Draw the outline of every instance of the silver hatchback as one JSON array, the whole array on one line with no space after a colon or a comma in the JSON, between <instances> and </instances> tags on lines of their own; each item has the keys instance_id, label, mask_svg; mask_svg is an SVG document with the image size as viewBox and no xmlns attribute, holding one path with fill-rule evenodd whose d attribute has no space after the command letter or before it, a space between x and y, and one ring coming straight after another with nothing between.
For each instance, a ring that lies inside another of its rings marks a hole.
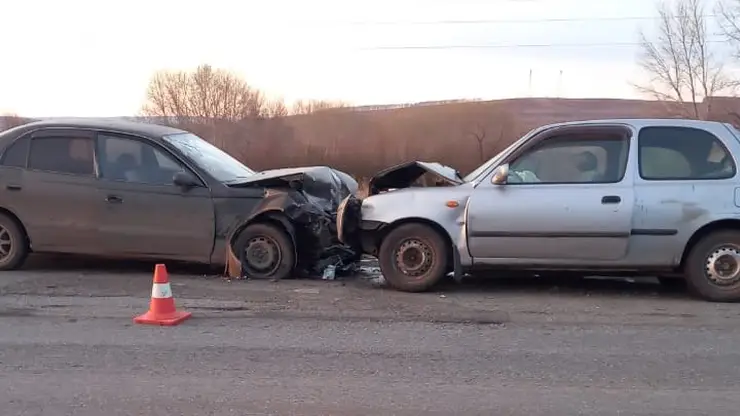
<instances>
[{"instance_id":1,"label":"silver hatchback","mask_svg":"<svg viewBox=\"0 0 740 416\"><path fill-rule=\"evenodd\" d=\"M670 119L618 119L561 123L536 128L463 178L453 169L435 163L411 162L385 169L371 180L369 196L361 200L350 195L338 211L338 228L341 240L379 258L382 273L393 288L406 291L426 291L451 272L458 279L465 272L479 268L530 271L563 271L598 275L653 274L667 282L684 277L692 291L704 299L716 301L740 301L740 186L737 158L740 153L740 134L732 125L716 122ZM419 179L429 177L422 186Z\"/></svg>"}]
</instances>

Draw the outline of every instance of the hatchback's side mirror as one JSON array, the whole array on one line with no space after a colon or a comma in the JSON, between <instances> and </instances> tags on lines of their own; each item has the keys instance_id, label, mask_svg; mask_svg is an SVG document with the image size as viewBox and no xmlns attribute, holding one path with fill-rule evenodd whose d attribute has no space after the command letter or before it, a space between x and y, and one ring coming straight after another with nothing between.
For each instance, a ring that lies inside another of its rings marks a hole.
<instances>
[{"instance_id":1,"label":"hatchback's side mirror","mask_svg":"<svg viewBox=\"0 0 740 416\"><path fill-rule=\"evenodd\" d=\"M504 164L499 166L495 169L491 179L491 183L497 185L503 185L507 183L509 172L509 164Z\"/></svg>"},{"instance_id":2,"label":"hatchback's side mirror","mask_svg":"<svg viewBox=\"0 0 740 416\"><path fill-rule=\"evenodd\" d=\"M188 189L200 186L200 182L193 175L185 171L181 171L174 174L173 181L175 185L183 188Z\"/></svg>"}]
</instances>

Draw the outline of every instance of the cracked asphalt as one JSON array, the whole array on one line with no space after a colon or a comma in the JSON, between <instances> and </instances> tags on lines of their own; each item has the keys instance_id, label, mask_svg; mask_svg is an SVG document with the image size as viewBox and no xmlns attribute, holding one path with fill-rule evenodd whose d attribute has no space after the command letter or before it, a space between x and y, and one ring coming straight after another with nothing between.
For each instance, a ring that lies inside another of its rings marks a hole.
<instances>
[{"instance_id":1,"label":"cracked asphalt","mask_svg":"<svg viewBox=\"0 0 740 416\"><path fill-rule=\"evenodd\" d=\"M132 317L147 310L151 288L151 263L96 262L63 257L33 261L24 270L0 273L0 407L2 415L200 415L672 415L737 415L740 397L740 305L709 303L692 299L679 289L666 289L645 278L631 282L594 279L578 280L492 278L445 285L434 293L407 294L376 287L363 278L328 281L288 280L278 282L222 279L201 268L169 264L172 287L178 308L191 311L194 317L179 326L168 328L133 325Z\"/></svg>"}]
</instances>

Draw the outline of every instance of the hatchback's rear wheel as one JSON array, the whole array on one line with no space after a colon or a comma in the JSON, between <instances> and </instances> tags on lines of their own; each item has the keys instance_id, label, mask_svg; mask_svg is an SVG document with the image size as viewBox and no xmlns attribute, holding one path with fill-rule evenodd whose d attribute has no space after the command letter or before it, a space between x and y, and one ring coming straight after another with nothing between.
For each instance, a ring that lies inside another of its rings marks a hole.
<instances>
[{"instance_id":1,"label":"hatchback's rear wheel","mask_svg":"<svg viewBox=\"0 0 740 416\"><path fill-rule=\"evenodd\" d=\"M416 223L408 223L400 226L391 231L382 241L379 253L379 263L383 276L390 286L398 290L410 292L421 292L429 289L439 282L445 275L447 271L448 255L447 245L441 235L434 229L424 224Z\"/></svg>"},{"instance_id":2,"label":"hatchback's rear wheel","mask_svg":"<svg viewBox=\"0 0 740 416\"><path fill-rule=\"evenodd\" d=\"M729 302L740 301L740 232L732 230L713 232L700 240L691 250L687 259L685 267L686 280L689 288L693 293L706 300L721 302Z\"/></svg>"},{"instance_id":3,"label":"hatchback's rear wheel","mask_svg":"<svg viewBox=\"0 0 740 416\"><path fill-rule=\"evenodd\" d=\"M0 214L0 270L11 270L19 268L25 260L29 252L28 242L24 232L17 222L12 218L4 214Z\"/></svg>"}]
</instances>

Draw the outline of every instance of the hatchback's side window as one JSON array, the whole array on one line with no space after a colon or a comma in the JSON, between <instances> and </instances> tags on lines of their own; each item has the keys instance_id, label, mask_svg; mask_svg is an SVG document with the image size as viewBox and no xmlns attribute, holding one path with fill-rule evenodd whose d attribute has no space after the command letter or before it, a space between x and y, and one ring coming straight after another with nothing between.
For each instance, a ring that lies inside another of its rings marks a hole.
<instances>
[{"instance_id":1,"label":"hatchback's side window","mask_svg":"<svg viewBox=\"0 0 740 416\"><path fill-rule=\"evenodd\" d=\"M642 178L648 180L693 180L726 179L735 176L736 164L730 152L718 138L706 130L686 127L669 127L648 127L641 129L638 139L639 159L639 171Z\"/></svg>"},{"instance_id":2,"label":"hatchback's side window","mask_svg":"<svg viewBox=\"0 0 740 416\"><path fill-rule=\"evenodd\" d=\"M172 185L174 174L184 169L180 164L169 155L152 145L140 140L101 134L98 138L98 159L101 177L105 179L135 183L155 185Z\"/></svg>"},{"instance_id":3,"label":"hatchback's side window","mask_svg":"<svg viewBox=\"0 0 740 416\"><path fill-rule=\"evenodd\" d=\"M624 175L629 145L626 138L618 135L584 136L576 136L567 135L545 139L542 144L525 153L510 164L509 176L507 182L511 184L524 183L554 184L597 183L615 183L620 181Z\"/></svg>"},{"instance_id":4,"label":"hatchback's side window","mask_svg":"<svg viewBox=\"0 0 740 416\"><path fill-rule=\"evenodd\" d=\"M17 140L8 146L3 153L2 158L0 161L0 165L12 167L18 167L25 168L28 156L29 140L27 136Z\"/></svg>"},{"instance_id":5,"label":"hatchback's side window","mask_svg":"<svg viewBox=\"0 0 740 416\"><path fill-rule=\"evenodd\" d=\"M30 145L30 152L28 160L28 168L31 169L52 172L82 175L94 175L94 161L93 142L91 139L82 137L38 137L31 139Z\"/></svg>"}]
</instances>

